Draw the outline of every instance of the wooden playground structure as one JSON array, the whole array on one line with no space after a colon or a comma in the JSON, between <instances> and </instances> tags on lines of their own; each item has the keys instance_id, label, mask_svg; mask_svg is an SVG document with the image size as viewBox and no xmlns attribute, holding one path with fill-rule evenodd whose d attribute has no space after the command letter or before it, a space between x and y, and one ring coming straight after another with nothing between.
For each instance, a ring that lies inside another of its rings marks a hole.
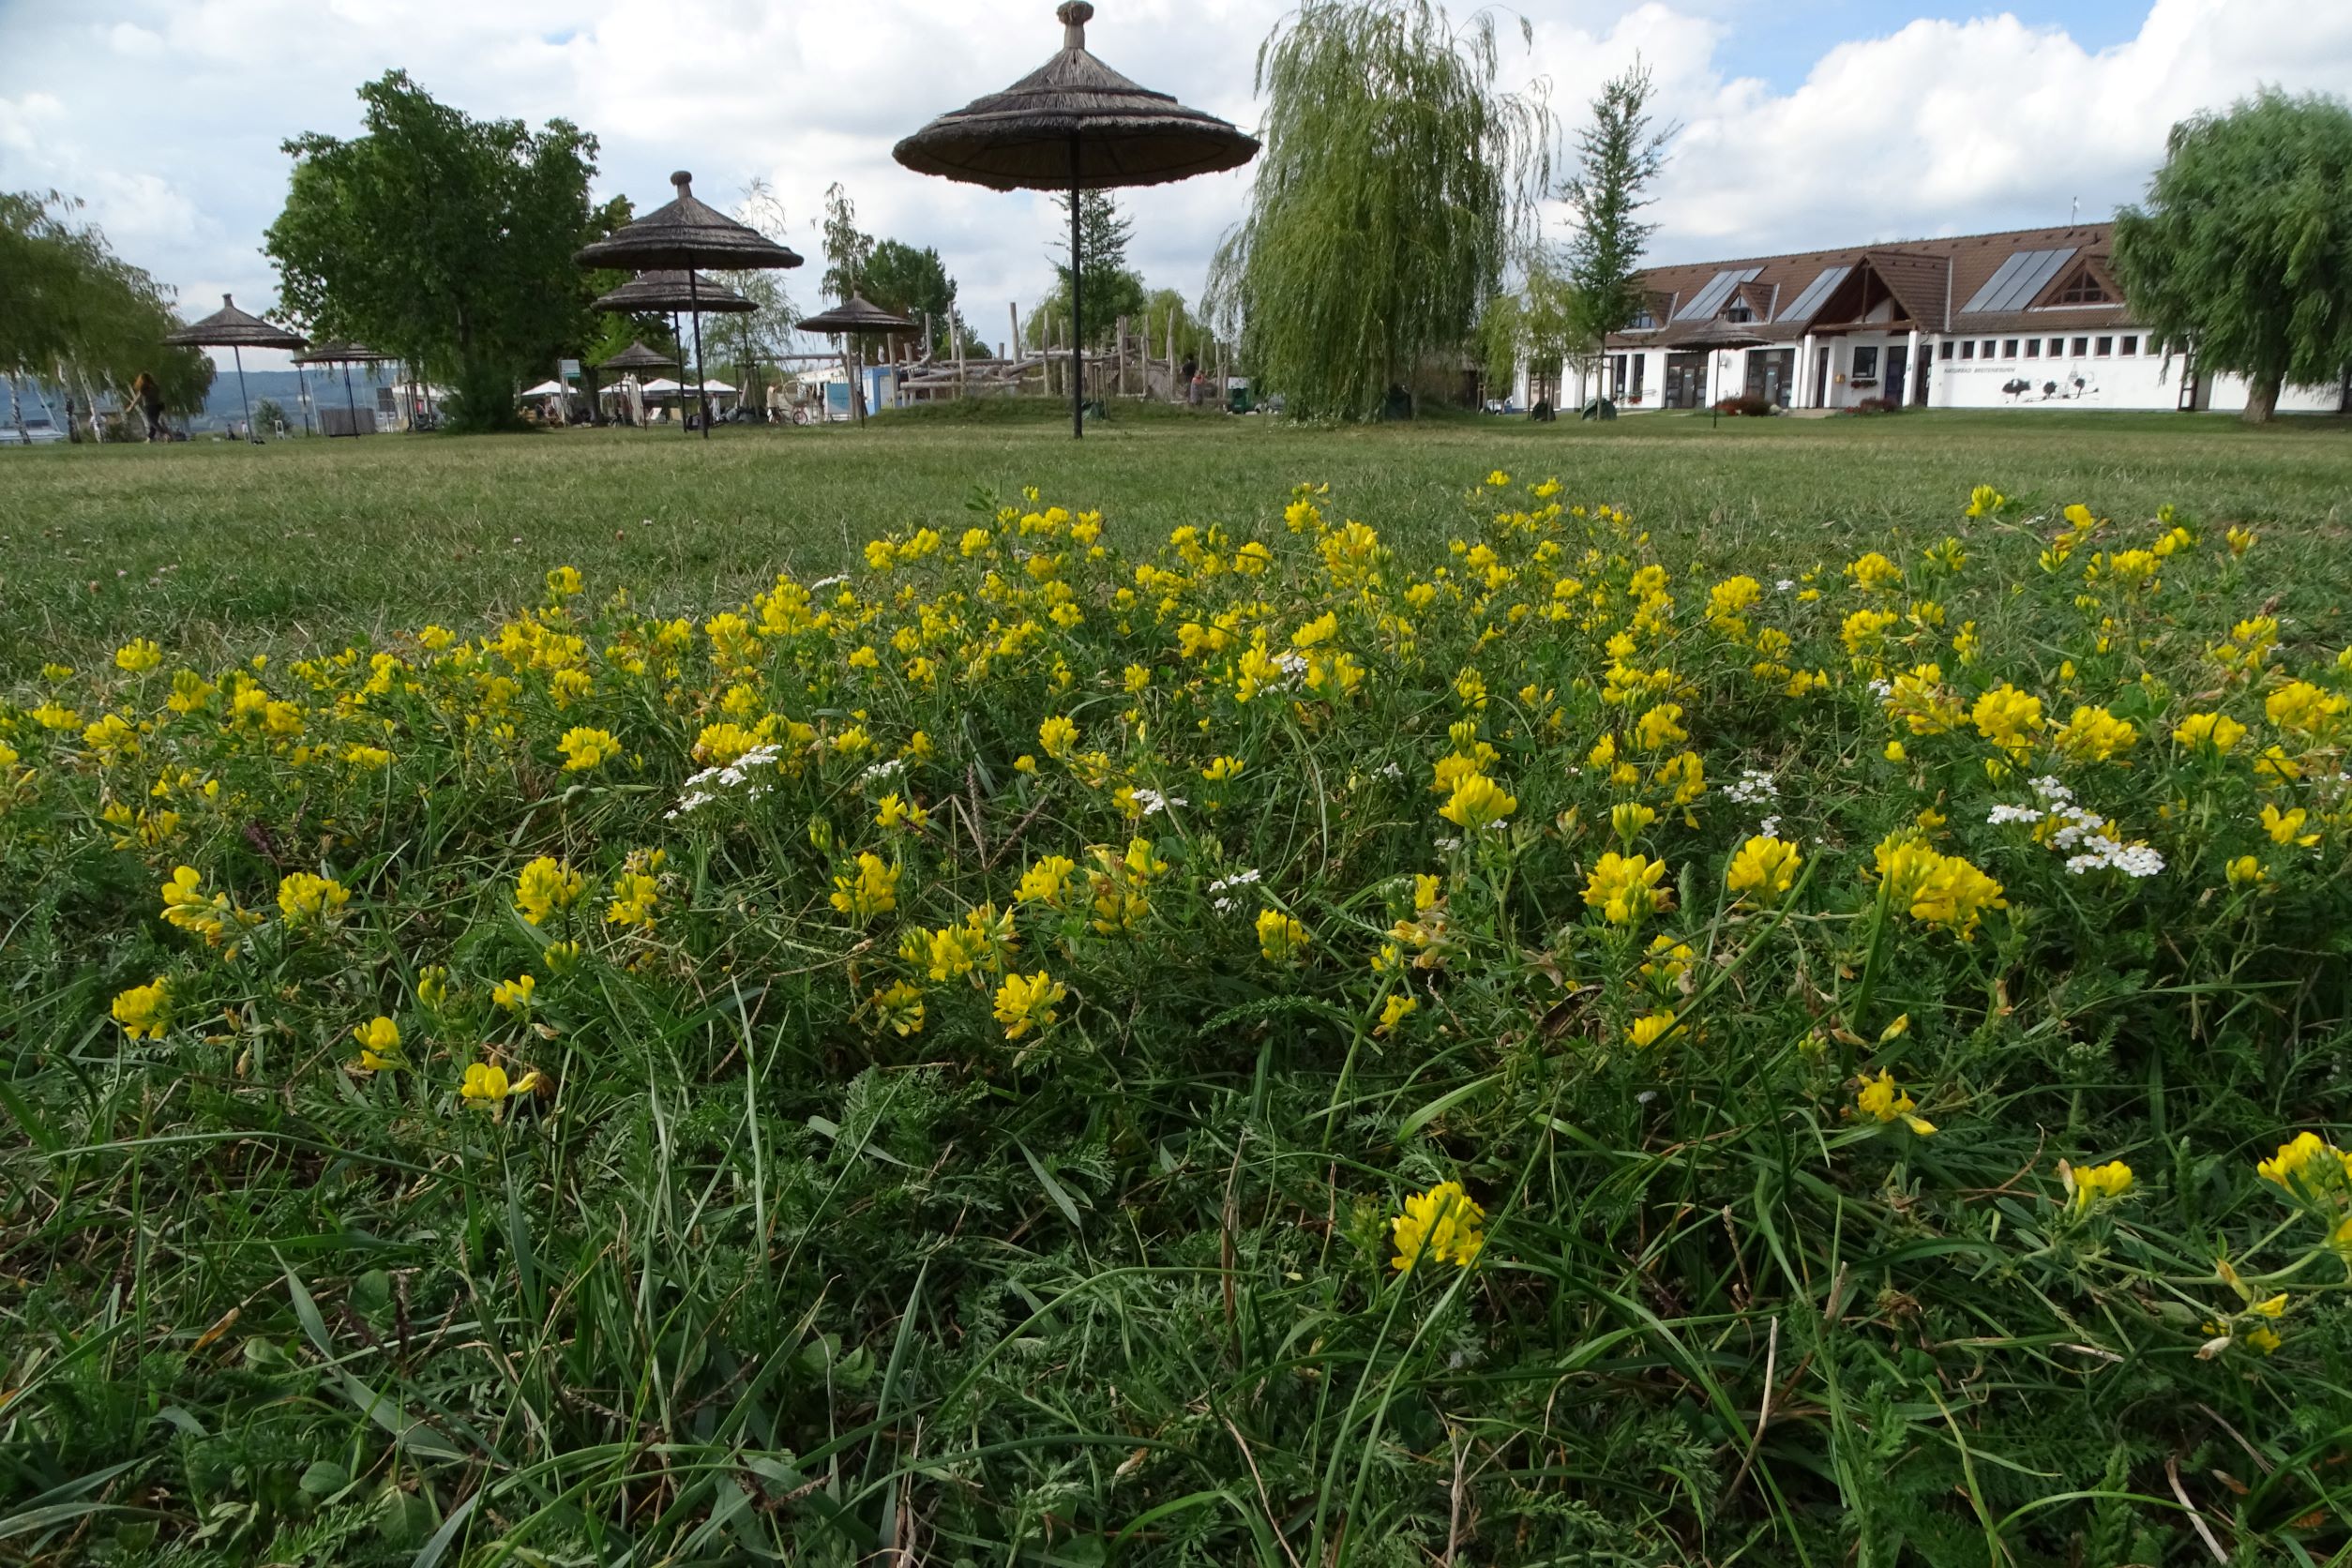
<instances>
[{"instance_id":1,"label":"wooden playground structure","mask_svg":"<svg viewBox=\"0 0 2352 1568\"><path fill-rule=\"evenodd\" d=\"M921 334L892 343L869 367L888 371L901 403L925 403L977 397L1025 395L1069 399L1072 357L1067 316L1046 313L1034 345L1025 343L1018 306L1007 305L1010 336L992 356L967 354L967 341L977 336L958 315L945 335L952 352L937 354L928 348L933 337L927 312ZM1186 342L1171 312L1158 343L1133 327L1129 316L1118 317L1108 345L1087 349L1080 357L1084 400L1107 404L1114 398L1182 403L1189 399L1182 367L1188 353L1204 381L1202 402L1224 403L1228 367L1223 346L1204 335Z\"/></svg>"}]
</instances>

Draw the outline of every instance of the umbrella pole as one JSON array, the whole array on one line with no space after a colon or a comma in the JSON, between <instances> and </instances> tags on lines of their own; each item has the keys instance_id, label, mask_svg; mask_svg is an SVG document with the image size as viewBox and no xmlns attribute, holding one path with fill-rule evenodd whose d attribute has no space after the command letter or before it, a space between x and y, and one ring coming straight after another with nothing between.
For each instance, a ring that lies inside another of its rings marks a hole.
<instances>
[{"instance_id":1,"label":"umbrella pole","mask_svg":"<svg viewBox=\"0 0 2352 1568\"><path fill-rule=\"evenodd\" d=\"M359 433L356 423L355 394L354 390L350 362L346 360L343 366L346 383L347 405L351 421L350 435L355 438Z\"/></svg>"},{"instance_id":2,"label":"umbrella pole","mask_svg":"<svg viewBox=\"0 0 2352 1568\"><path fill-rule=\"evenodd\" d=\"M248 438L259 445L260 439L253 427L249 399L247 389L241 363L241 348L232 344L234 358L240 386L240 394L246 418Z\"/></svg>"},{"instance_id":3,"label":"umbrella pole","mask_svg":"<svg viewBox=\"0 0 2352 1568\"><path fill-rule=\"evenodd\" d=\"M309 437L313 432L310 415L310 400L308 390L307 370L304 367L296 366L298 381L298 392L302 407L306 437Z\"/></svg>"},{"instance_id":4,"label":"umbrella pole","mask_svg":"<svg viewBox=\"0 0 2352 1568\"><path fill-rule=\"evenodd\" d=\"M689 301L689 312L693 324L697 379L696 383L698 408L701 434L704 440L709 438L710 413L708 398L705 392L696 276L694 269L690 265L687 270Z\"/></svg>"},{"instance_id":5,"label":"umbrella pole","mask_svg":"<svg viewBox=\"0 0 2352 1568\"><path fill-rule=\"evenodd\" d=\"M1074 129L1070 139L1071 167L1071 213L1070 223L1071 289L1073 309L1071 359L1074 439L1083 439L1083 346L1080 264L1080 225L1079 136Z\"/></svg>"}]
</instances>

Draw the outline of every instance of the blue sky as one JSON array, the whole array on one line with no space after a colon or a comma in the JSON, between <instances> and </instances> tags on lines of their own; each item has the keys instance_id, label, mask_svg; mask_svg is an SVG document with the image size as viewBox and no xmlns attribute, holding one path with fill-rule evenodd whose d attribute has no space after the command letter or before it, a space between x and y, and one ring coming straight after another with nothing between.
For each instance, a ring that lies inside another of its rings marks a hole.
<instances>
[{"instance_id":1,"label":"blue sky","mask_svg":"<svg viewBox=\"0 0 2352 1568\"><path fill-rule=\"evenodd\" d=\"M932 115L1024 75L1060 42L1051 0L540 0L524 7L456 0L0 0L0 188L58 188L83 196L122 252L176 287L192 314L232 289L249 309L274 300L275 279L258 247L286 188L286 136L355 129L357 83L401 66L442 98L480 116L570 117L602 138L598 190L659 202L671 168L694 169L698 193L724 206L764 180L787 209L786 240L809 254L824 188L841 181L868 231L938 248L961 286L967 316L991 339L1048 290L1056 225L1041 201L921 178L891 161L890 144ZM2174 119L2273 83L2342 93L2352 81L2352 0L2034 0L1898 8L1865 0L1519 0L1535 36L1530 51L1510 31L1501 68L1511 83L1544 79L1567 131L1598 83L1640 57L1655 73L1661 118L1681 125L1653 209L1655 260L1696 260L2065 221L2071 203L2094 220L2142 192ZM1198 106L1254 126L1250 62L1288 0L1100 0L1089 43L1111 66ZM1132 194L1133 260L1150 281L1198 295L1215 242L1245 207L1250 175L1243 171ZM789 281L814 307L814 278L801 272Z\"/></svg>"}]
</instances>

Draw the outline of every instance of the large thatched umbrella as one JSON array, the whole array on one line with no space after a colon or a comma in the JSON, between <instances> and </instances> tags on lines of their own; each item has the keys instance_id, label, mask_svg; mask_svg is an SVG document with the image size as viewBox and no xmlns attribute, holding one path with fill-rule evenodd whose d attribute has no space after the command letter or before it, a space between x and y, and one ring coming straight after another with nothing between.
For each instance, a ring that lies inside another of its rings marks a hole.
<instances>
[{"instance_id":1,"label":"large thatched umbrella","mask_svg":"<svg viewBox=\"0 0 2352 1568\"><path fill-rule=\"evenodd\" d=\"M317 345L294 356L293 361L298 368L314 364L342 367L346 384L347 402L352 421L350 434L356 438L360 433L356 421L355 395L353 388L351 368L354 364L376 364L389 361L395 357L353 342L338 341Z\"/></svg>"},{"instance_id":2,"label":"large thatched umbrella","mask_svg":"<svg viewBox=\"0 0 2352 1568\"><path fill-rule=\"evenodd\" d=\"M840 336L843 339L843 365L850 378L849 391L852 415L863 424L862 354L852 366L852 350L856 337L866 334L891 335L919 330L917 322L875 306L853 293L839 305L796 324L797 330Z\"/></svg>"},{"instance_id":3,"label":"large thatched umbrella","mask_svg":"<svg viewBox=\"0 0 2352 1568\"><path fill-rule=\"evenodd\" d=\"M756 312L757 303L699 273L680 269L641 272L629 281L594 300L594 309L611 313L630 314L648 311L663 311L671 314L673 337L678 337L676 315L683 310L696 315L698 363L700 358L699 313L735 314Z\"/></svg>"},{"instance_id":4,"label":"large thatched umbrella","mask_svg":"<svg viewBox=\"0 0 2352 1568\"><path fill-rule=\"evenodd\" d=\"M803 257L701 203L690 193L691 173L681 170L671 176L677 194L671 202L580 250L576 260L586 267L622 267L639 270L686 269L688 310L694 315L698 398L705 438L709 432L708 404L701 395L699 284L693 269L742 270L797 267Z\"/></svg>"},{"instance_id":5,"label":"large thatched umbrella","mask_svg":"<svg viewBox=\"0 0 2352 1568\"><path fill-rule=\"evenodd\" d=\"M241 347L299 350L307 346L305 339L235 308L231 294L223 294L223 309L184 328L165 336L162 342L172 346L231 347L237 372L249 437L257 443L261 440L252 424L250 403L242 371Z\"/></svg>"},{"instance_id":6,"label":"large thatched umbrella","mask_svg":"<svg viewBox=\"0 0 2352 1568\"><path fill-rule=\"evenodd\" d=\"M1709 352L1711 366L1717 373L1710 376L1711 387L1717 396L1711 397L1711 429L1719 423L1721 354L1726 351L1765 346L1770 340L1741 324L1720 318L1700 326L1682 339L1677 347L1704 349Z\"/></svg>"},{"instance_id":7,"label":"large thatched umbrella","mask_svg":"<svg viewBox=\"0 0 2352 1568\"><path fill-rule=\"evenodd\" d=\"M1153 185L1238 167L1256 156L1260 143L1229 123L1132 83L1086 50L1084 28L1095 9L1087 0L1068 0L1056 10L1065 28L1063 48L1046 64L1009 88L945 114L897 144L893 156L908 169L1001 189L1030 188L1069 192L1071 204L1073 435L1083 435L1082 310L1079 282L1079 191Z\"/></svg>"}]
</instances>

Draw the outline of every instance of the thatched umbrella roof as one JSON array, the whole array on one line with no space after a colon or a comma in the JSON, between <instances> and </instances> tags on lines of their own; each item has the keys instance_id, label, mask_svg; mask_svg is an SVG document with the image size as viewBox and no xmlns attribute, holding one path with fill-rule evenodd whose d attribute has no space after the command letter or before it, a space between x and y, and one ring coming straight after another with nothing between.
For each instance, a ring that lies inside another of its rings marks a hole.
<instances>
[{"instance_id":1,"label":"thatched umbrella roof","mask_svg":"<svg viewBox=\"0 0 2352 1568\"><path fill-rule=\"evenodd\" d=\"M1772 341L1745 324L1719 317L1693 330L1674 344L1677 349L1729 350L1763 346Z\"/></svg>"},{"instance_id":2,"label":"thatched umbrella roof","mask_svg":"<svg viewBox=\"0 0 2352 1568\"><path fill-rule=\"evenodd\" d=\"M641 369L670 368L679 362L646 347L641 342L633 342L628 348L600 363L597 369L628 371Z\"/></svg>"},{"instance_id":3,"label":"thatched umbrella roof","mask_svg":"<svg viewBox=\"0 0 2352 1568\"><path fill-rule=\"evenodd\" d=\"M938 118L894 147L895 158L909 169L1000 189L1037 188L1069 192L1073 329L1070 373L1074 436L1083 435L1083 313L1078 191L1158 184L1242 166L1259 151L1259 142L1223 120L1135 83L1095 58L1086 48L1085 24L1094 13L1087 0L1066 0L1056 11L1065 29L1061 52L1014 85Z\"/></svg>"},{"instance_id":4,"label":"thatched umbrella roof","mask_svg":"<svg viewBox=\"0 0 2352 1568\"><path fill-rule=\"evenodd\" d=\"M223 293L223 309L163 338L168 345L242 348L248 346L271 349L302 349L308 341L300 336L254 316L234 307L232 295Z\"/></svg>"},{"instance_id":5,"label":"thatched umbrella roof","mask_svg":"<svg viewBox=\"0 0 2352 1568\"><path fill-rule=\"evenodd\" d=\"M797 330L828 334L890 334L918 330L918 324L911 319L882 309L853 294L847 300L824 311L796 323Z\"/></svg>"},{"instance_id":6,"label":"thatched umbrella roof","mask_svg":"<svg viewBox=\"0 0 2352 1568\"><path fill-rule=\"evenodd\" d=\"M671 202L580 249L576 258L582 266L641 269L675 269L709 267L730 270L797 267L804 260L797 253L703 204L691 194L690 173L680 171L671 176L677 194Z\"/></svg>"},{"instance_id":7,"label":"thatched umbrella roof","mask_svg":"<svg viewBox=\"0 0 2352 1568\"><path fill-rule=\"evenodd\" d=\"M894 158L911 170L996 188L1091 189L1146 186L1238 167L1256 156L1260 143L1229 123L1135 83L1087 52L1083 28L1094 10L1085 0L1070 0L1056 11L1065 27L1064 47L1044 65L1011 86L940 117L895 145Z\"/></svg>"},{"instance_id":8,"label":"thatched umbrella roof","mask_svg":"<svg viewBox=\"0 0 2352 1568\"><path fill-rule=\"evenodd\" d=\"M305 352L293 355L293 362L297 365L370 364L390 362L398 357L356 343L345 341L332 341L314 345Z\"/></svg>"},{"instance_id":9,"label":"thatched umbrella roof","mask_svg":"<svg viewBox=\"0 0 2352 1568\"><path fill-rule=\"evenodd\" d=\"M597 310L614 312L697 310L713 313L749 313L760 309L753 301L700 274L679 269L642 272L626 283L598 297L593 304Z\"/></svg>"}]
</instances>

